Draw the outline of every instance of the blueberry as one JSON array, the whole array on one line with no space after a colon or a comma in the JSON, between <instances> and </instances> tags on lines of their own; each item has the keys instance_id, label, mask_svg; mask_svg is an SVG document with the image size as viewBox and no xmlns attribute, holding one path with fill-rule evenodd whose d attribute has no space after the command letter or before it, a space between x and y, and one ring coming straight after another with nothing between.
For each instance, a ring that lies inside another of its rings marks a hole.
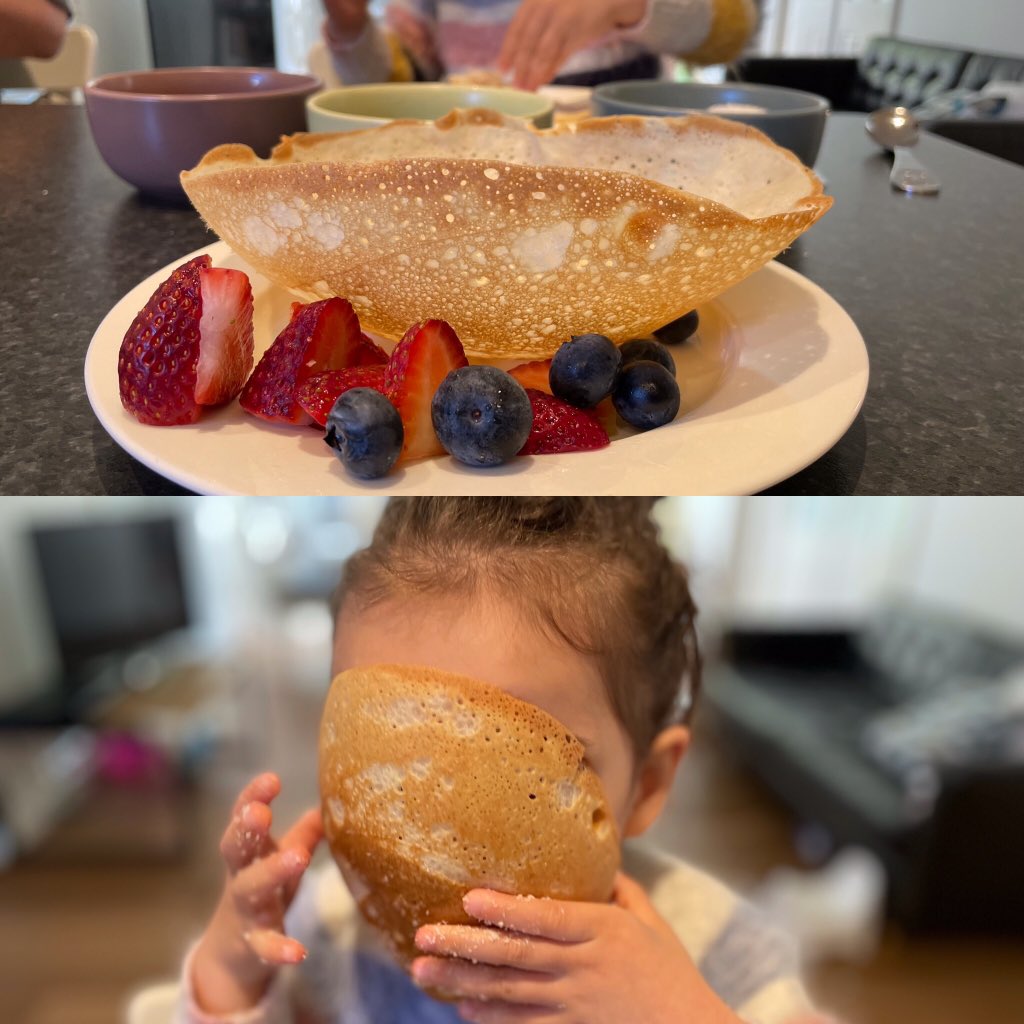
<instances>
[{"instance_id":1,"label":"blueberry","mask_svg":"<svg viewBox=\"0 0 1024 1024\"><path fill-rule=\"evenodd\" d=\"M683 316L658 329L655 334L659 341L665 344L676 344L686 341L695 333L699 325L699 314L695 308Z\"/></svg>"},{"instance_id":2,"label":"blueberry","mask_svg":"<svg viewBox=\"0 0 1024 1024\"><path fill-rule=\"evenodd\" d=\"M676 370L674 359L666 347L653 339L634 339L620 346L623 368L633 362L644 360L654 361L659 363L675 376Z\"/></svg>"},{"instance_id":3,"label":"blueberry","mask_svg":"<svg viewBox=\"0 0 1024 1024\"><path fill-rule=\"evenodd\" d=\"M403 447L404 430L400 415L394 405L380 393L370 388L361 387L348 390L337 399L327 418L325 440L352 474L363 479L373 479L387 474L398 458Z\"/></svg>"},{"instance_id":4,"label":"blueberry","mask_svg":"<svg viewBox=\"0 0 1024 1024\"><path fill-rule=\"evenodd\" d=\"M630 364L619 373L612 394L612 401L618 415L629 424L641 430L649 430L663 425L673 420L678 412L680 404L680 389L673 375L661 364L647 360L642 360Z\"/></svg>"},{"instance_id":5,"label":"blueberry","mask_svg":"<svg viewBox=\"0 0 1024 1024\"><path fill-rule=\"evenodd\" d=\"M610 393L622 358L619 348L609 339L603 335L591 333L573 337L559 348L553 357L549 375L549 382L554 395L577 407L586 408L595 406Z\"/></svg>"},{"instance_id":6,"label":"blueberry","mask_svg":"<svg viewBox=\"0 0 1024 1024\"><path fill-rule=\"evenodd\" d=\"M507 373L493 366L481 365L463 367L450 372L441 383L433 398L431 410L434 429L441 444L457 460L474 467L496 466L514 457L525 444L532 426L533 415L530 400L522 386Z\"/></svg>"}]
</instances>

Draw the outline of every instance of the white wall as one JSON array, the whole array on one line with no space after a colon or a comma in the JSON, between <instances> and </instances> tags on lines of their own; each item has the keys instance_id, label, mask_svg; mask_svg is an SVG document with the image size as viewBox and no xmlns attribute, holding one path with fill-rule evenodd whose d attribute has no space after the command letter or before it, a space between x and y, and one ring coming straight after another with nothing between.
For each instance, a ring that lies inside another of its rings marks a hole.
<instances>
[{"instance_id":1,"label":"white wall","mask_svg":"<svg viewBox=\"0 0 1024 1024\"><path fill-rule=\"evenodd\" d=\"M272 0L275 50L275 63L278 69L289 72L304 73L309 70L307 57L310 47L320 40L320 27L324 17L323 7L319 0Z\"/></svg>"},{"instance_id":2,"label":"white wall","mask_svg":"<svg viewBox=\"0 0 1024 1024\"><path fill-rule=\"evenodd\" d=\"M893 577L899 578L910 571L907 563L916 547L924 509L915 499L895 498L763 497L742 499L731 565L725 578L724 609L728 617L741 623L836 626L859 622L868 616Z\"/></svg>"},{"instance_id":3,"label":"white wall","mask_svg":"<svg viewBox=\"0 0 1024 1024\"><path fill-rule=\"evenodd\" d=\"M1024 2L1020 0L980 0L971 4L961 0L902 0L897 25L897 34L908 38L965 48L1024 56Z\"/></svg>"},{"instance_id":4,"label":"white wall","mask_svg":"<svg viewBox=\"0 0 1024 1024\"><path fill-rule=\"evenodd\" d=\"M892 34L897 0L766 0L762 10L762 23L758 41L758 51L764 54L791 56L858 55L872 36Z\"/></svg>"},{"instance_id":5,"label":"white wall","mask_svg":"<svg viewBox=\"0 0 1024 1024\"><path fill-rule=\"evenodd\" d=\"M982 621L998 631L1018 637L1024 634L1024 545L1019 541L1024 521L1024 502L1021 498L1003 497L967 498L943 497L916 500L925 502L928 514L914 570L892 580L892 589Z\"/></svg>"},{"instance_id":6,"label":"white wall","mask_svg":"<svg viewBox=\"0 0 1024 1024\"><path fill-rule=\"evenodd\" d=\"M721 599L724 614L734 621L756 624L844 624L865 619L882 602L897 596L952 611L1005 634L1024 637L1024 545L1019 541L1024 515L1024 498L858 498L743 498L735 541Z\"/></svg>"},{"instance_id":7,"label":"white wall","mask_svg":"<svg viewBox=\"0 0 1024 1024\"><path fill-rule=\"evenodd\" d=\"M95 75L114 72L147 69L153 67L148 15L145 0L74 0L75 23L88 25L96 31L98 38Z\"/></svg>"}]
</instances>

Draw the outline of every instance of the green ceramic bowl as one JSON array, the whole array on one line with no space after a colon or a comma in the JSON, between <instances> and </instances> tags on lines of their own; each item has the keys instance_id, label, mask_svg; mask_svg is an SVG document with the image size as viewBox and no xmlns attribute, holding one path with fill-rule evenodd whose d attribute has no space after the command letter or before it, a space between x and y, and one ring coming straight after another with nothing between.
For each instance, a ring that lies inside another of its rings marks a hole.
<instances>
[{"instance_id":1,"label":"green ceramic bowl","mask_svg":"<svg viewBox=\"0 0 1024 1024\"><path fill-rule=\"evenodd\" d=\"M312 132L339 132L371 128L402 118L429 121L442 117L454 108L489 108L511 116L528 119L538 128L550 127L553 122L553 102L534 93L510 89L450 85L441 83L388 83L343 87L325 91L308 98L306 105L308 129Z\"/></svg>"}]
</instances>

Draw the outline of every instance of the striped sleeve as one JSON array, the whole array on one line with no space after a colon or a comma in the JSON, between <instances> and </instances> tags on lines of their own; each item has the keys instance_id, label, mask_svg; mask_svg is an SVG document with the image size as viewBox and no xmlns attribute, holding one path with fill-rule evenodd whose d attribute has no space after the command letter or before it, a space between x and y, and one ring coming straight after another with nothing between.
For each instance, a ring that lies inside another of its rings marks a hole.
<instances>
[{"instance_id":1,"label":"striped sleeve","mask_svg":"<svg viewBox=\"0 0 1024 1024\"><path fill-rule=\"evenodd\" d=\"M363 31L354 41L340 41L332 32L330 19L325 19L323 26L323 36L339 79L343 84L362 84L388 81L392 73L392 55L390 46L383 31L374 18L369 17Z\"/></svg>"},{"instance_id":2,"label":"striped sleeve","mask_svg":"<svg viewBox=\"0 0 1024 1024\"><path fill-rule=\"evenodd\" d=\"M709 987L747 1024L839 1024L816 1010L800 979L799 953L795 942L788 933L717 880L699 870L642 843L627 843L624 847L623 868L645 887L655 908L669 924L687 950Z\"/></svg>"},{"instance_id":3,"label":"striped sleeve","mask_svg":"<svg viewBox=\"0 0 1024 1024\"><path fill-rule=\"evenodd\" d=\"M711 64L731 61L739 55L755 28L757 17L753 0L648 0L647 14L639 23L623 32L623 37L640 43L653 52L677 55L697 64Z\"/></svg>"}]
</instances>

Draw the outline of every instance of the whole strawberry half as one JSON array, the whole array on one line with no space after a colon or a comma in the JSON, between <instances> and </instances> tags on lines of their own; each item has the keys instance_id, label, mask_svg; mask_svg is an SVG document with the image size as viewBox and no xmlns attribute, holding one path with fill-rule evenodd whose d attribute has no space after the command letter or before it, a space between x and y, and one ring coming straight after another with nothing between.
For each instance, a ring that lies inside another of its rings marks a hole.
<instances>
[{"instance_id":1,"label":"whole strawberry half","mask_svg":"<svg viewBox=\"0 0 1024 1024\"><path fill-rule=\"evenodd\" d=\"M309 417L297 400L297 393L301 385L314 374L361 365L360 360L380 362L364 344L357 316L348 300L332 298L304 305L294 302L290 321L263 355L241 393L240 404L247 412L269 421L297 424L309 423Z\"/></svg>"},{"instance_id":2,"label":"whole strawberry half","mask_svg":"<svg viewBox=\"0 0 1024 1024\"><path fill-rule=\"evenodd\" d=\"M444 455L445 450L437 439L432 423L431 402L438 387L451 370L469 365L464 350L453 328L443 320L431 319L411 326L393 351L385 369L385 392L398 410L403 423L404 439L401 460L406 461L429 456Z\"/></svg>"},{"instance_id":3,"label":"whole strawberry half","mask_svg":"<svg viewBox=\"0 0 1024 1024\"><path fill-rule=\"evenodd\" d=\"M518 455L540 455L593 450L607 446L610 442L608 434L593 412L575 407L558 398L536 389L527 388L533 412L533 424L529 437Z\"/></svg>"},{"instance_id":4,"label":"whole strawberry half","mask_svg":"<svg viewBox=\"0 0 1024 1024\"><path fill-rule=\"evenodd\" d=\"M119 392L123 406L141 422L154 425L175 425L196 422L204 405L217 405L229 401L241 390L253 362L252 292L249 280L243 271L211 268L211 258L204 254L175 269L165 282L161 284L135 318L121 344L118 361Z\"/></svg>"},{"instance_id":5,"label":"whole strawberry half","mask_svg":"<svg viewBox=\"0 0 1024 1024\"><path fill-rule=\"evenodd\" d=\"M352 388L367 387L386 395L384 384L385 366L380 364L323 372L310 377L299 387L297 394L297 402L312 418L319 426L325 426L329 414L334 404L341 395Z\"/></svg>"}]
</instances>

